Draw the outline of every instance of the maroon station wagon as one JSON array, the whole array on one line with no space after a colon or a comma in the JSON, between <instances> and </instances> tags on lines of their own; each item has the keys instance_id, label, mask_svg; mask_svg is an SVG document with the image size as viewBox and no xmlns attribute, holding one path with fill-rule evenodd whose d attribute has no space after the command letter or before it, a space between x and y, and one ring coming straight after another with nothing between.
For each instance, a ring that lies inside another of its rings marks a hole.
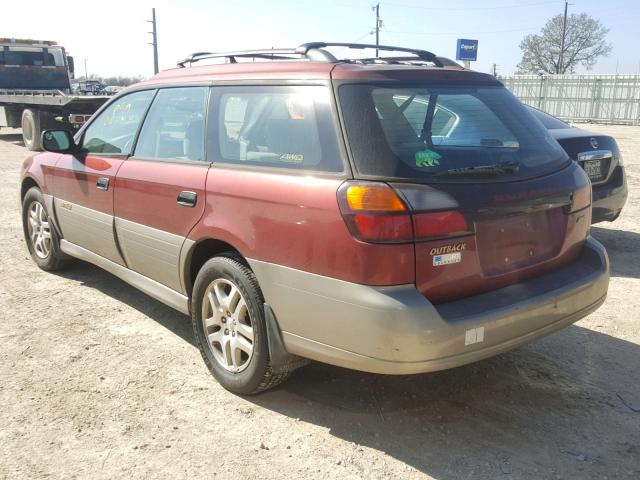
<instances>
[{"instance_id":1,"label":"maroon station wagon","mask_svg":"<svg viewBox=\"0 0 640 480\"><path fill-rule=\"evenodd\" d=\"M289 49L194 55L173 68L123 91L102 107L75 137L63 130L44 131L41 144L48 151L25 160L21 188L25 239L33 259L43 270L57 270L74 257L98 265L151 296L192 317L194 333L206 365L225 388L238 393L254 393L274 386L310 359L357 370L387 374L411 374L451 368L489 357L542 337L582 318L604 303L610 272L605 249L590 236L591 185L584 171L571 160L540 122L492 76L446 65L429 51L379 46L380 56L339 60L330 51L335 47L362 53L372 45L312 43ZM199 61L212 58L222 64L194 65Z\"/></svg>"}]
</instances>

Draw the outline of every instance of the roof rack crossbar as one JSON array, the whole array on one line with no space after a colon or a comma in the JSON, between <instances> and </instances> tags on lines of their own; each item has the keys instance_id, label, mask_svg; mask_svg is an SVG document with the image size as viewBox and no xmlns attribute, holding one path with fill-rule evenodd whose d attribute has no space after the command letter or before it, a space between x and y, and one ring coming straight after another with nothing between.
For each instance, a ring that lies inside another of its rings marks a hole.
<instances>
[{"instance_id":1,"label":"roof rack crossbar","mask_svg":"<svg viewBox=\"0 0 640 480\"><path fill-rule=\"evenodd\" d=\"M431 52L424 50L401 47L385 45L366 44L354 43L342 43L320 42L313 42L300 45L296 50L297 53L304 54L312 50L317 50L329 47L340 47L354 49L375 49L385 51L405 52L415 55L422 60L432 63L439 67L443 66L435 54Z\"/></svg>"},{"instance_id":2,"label":"roof rack crossbar","mask_svg":"<svg viewBox=\"0 0 640 480\"><path fill-rule=\"evenodd\" d=\"M352 43L340 43L312 42L303 44L293 49L265 49L217 53L207 52L197 52L177 63L178 67L183 67L187 64L192 64L203 59L216 58L225 58L231 63L237 63L236 57L275 60L290 60L303 59L331 63L335 63L339 61L335 56L324 49L328 47L340 47L354 49L373 49L409 53L418 58L394 57L380 57L361 59L367 61L381 60L394 61L423 61L431 63L443 68L443 64L436 55L428 51L394 46Z\"/></svg>"}]
</instances>

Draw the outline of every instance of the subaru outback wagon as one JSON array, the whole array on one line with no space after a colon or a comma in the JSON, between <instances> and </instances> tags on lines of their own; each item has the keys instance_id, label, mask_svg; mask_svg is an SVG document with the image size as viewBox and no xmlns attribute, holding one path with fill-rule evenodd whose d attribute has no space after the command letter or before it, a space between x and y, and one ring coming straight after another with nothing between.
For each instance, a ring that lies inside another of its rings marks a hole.
<instances>
[{"instance_id":1,"label":"subaru outback wagon","mask_svg":"<svg viewBox=\"0 0 640 480\"><path fill-rule=\"evenodd\" d=\"M585 171L572 161L539 121L492 76L442 64L430 51L377 46L384 56L338 59L330 52L333 46L349 50L377 47L369 45L314 43L288 49L193 55L174 68L123 91L102 107L75 137L63 130L44 131L42 146L48 151L25 160L22 175L21 194L25 238L33 260L44 270L57 270L74 257L98 265L144 292L191 317L195 337L207 367L224 387L237 393L254 393L274 386L310 359L356 370L386 374L412 374L450 368L489 357L531 341L579 320L604 302L610 271L605 249L590 236L591 186ZM194 65L205 58L221 64Z\"/></svg>"}]
</instances>

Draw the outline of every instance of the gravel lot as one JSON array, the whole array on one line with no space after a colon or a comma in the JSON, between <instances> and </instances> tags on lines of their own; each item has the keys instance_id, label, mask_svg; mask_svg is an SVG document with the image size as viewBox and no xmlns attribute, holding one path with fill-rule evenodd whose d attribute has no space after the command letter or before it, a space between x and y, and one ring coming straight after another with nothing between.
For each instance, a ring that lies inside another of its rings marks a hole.
<instances>
[{"instance_id":1,"label":"gravel lot","mask_svg":"<svg viewBox=\"0 0 640 480\"><path fill-rule=\"evenodd\" d=\"M640 478L640 154L640 127L590 127L615 136L623 150L631 195L620 220L593 228L593 235L607 247L613 265L609 297L603 307L575 325L524 348L472 365L434 374L400 377L376 376L315 364L300 370L282 387L257 397L243 398L224 391L210 376L196 350L188 319L93 266L80 263L57 275L39 271L29 257L23 241L18 205L19 166L27 154L17 130L0 130L0 240L3 245L0 264L0 478L273 478L393 478L455 480L463 479Z\"/></svg>"}]
</instances>

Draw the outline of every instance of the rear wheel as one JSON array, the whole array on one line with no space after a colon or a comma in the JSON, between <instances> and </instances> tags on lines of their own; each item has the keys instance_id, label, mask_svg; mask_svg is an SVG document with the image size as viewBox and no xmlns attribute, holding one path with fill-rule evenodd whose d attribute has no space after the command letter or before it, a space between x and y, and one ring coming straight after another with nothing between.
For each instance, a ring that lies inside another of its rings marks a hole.
<instances>
[{"instance_id":1,"label":"rear wheel","mask_svg":"<svg viewBox=\"0 0 640 480\"><path fill-rule=\"evenodd\" d=\"M41 150L41 141L40 137L41 133L39 116L37 111L26 109L23 112L21 121L23 141L27 148L32 151L37 151Z\"/></svg>"},{"instance_id":2,"label":"rear wheel","mask_svg":"<svg viewBox=\"0 0 640 480\"><path fill-rule=\"evenodd\" d=\"M23 201L22 211L23 229L28 249L34 262L42 269L48 271L58 270L66 265L67 261L67 257L60 251L59 244L59 238L52 224L45 204L43 195L38 188L32 187L26 194Z\"/></svg>"},{"instance_id":3,"label":"rear wheel","mask_svg":"<svg viewBox=\"0 0 640 480\"><path fill-rule=\"evenodd\" d=\"M233 392L243 394L253 394L272 388L287 379L290 372L274 373L271 368L264 314L264 300L256 278L253 273L238 256L231 254L212 258L203 265L195 281L192 299L192 323L196 341L205 363L218 382L225 388Z\"/></svg>"}]
</instances>

